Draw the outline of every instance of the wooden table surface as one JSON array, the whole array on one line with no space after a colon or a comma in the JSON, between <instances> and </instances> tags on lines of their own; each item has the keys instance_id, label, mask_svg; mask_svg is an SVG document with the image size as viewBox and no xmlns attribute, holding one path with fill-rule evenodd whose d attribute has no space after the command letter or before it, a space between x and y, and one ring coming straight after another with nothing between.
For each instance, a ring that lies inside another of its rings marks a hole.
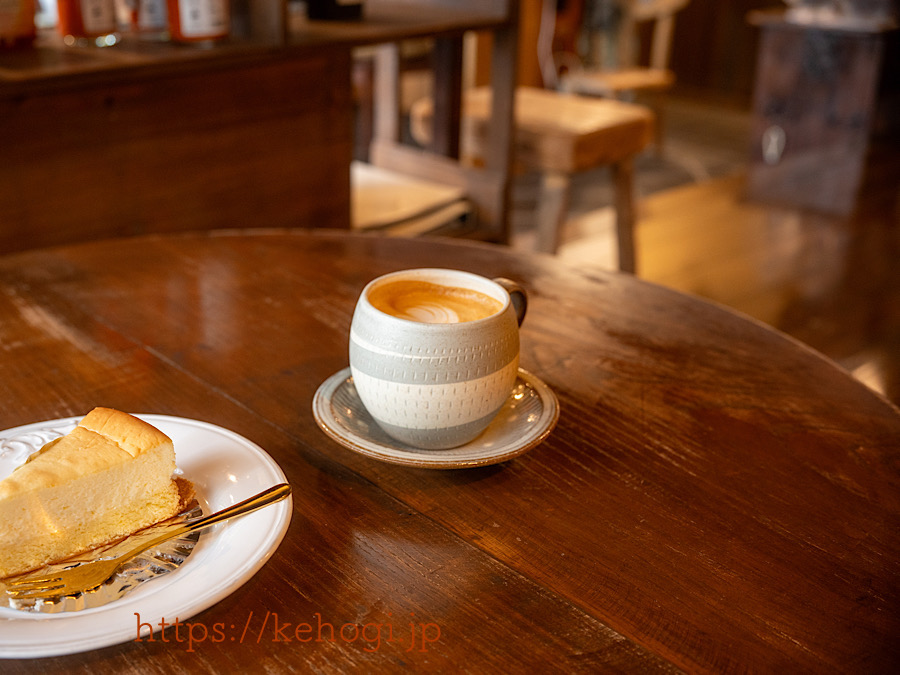
<instances>
[{"instance_id":1,"label":"wooden table surface","mask_svg":"<svg viewBox=\"0 0 900 675\"><path fill-rule=\"evenodd\" d=\"M292 521L283 543L259 573L225 599L184 622L243 626L251 616L278 615L281 626L318 621L393 629L394 640L293 640L268 632L254 640L212 639L189 645L170 628L156 642L132 642L68 656L0 662L2 672L119 672L486 672L668 671L713 672L889 672L900 662L900 490L900 411L805 346L729 311L622 274L572 270L550 257L523 255L486 244L377 238L340 233L260 232L151 237L29 252L0 258L0 428L83 414L96 405L197 419L228 428L261 445L282 468L294 488ZM310 401L321 382L347 365L348 330L356 297L368 279L389 271L417 266L448 266L521 281L532 298L522 332L522 365L556 390L562 408L558 426L542 444L505 464L468 470L438 471L400 467L357 455L326 437L313 418Z\"/></svg>"}]
</instances>

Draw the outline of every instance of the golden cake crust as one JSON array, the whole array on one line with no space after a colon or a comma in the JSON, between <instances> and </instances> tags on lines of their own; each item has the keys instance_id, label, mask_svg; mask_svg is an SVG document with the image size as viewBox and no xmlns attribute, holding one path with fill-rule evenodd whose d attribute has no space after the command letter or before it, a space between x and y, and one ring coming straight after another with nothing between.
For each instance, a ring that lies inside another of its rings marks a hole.
<instances>
[{"instance_id":1,"label":"golden cake crust","mask_svg":"<svg viewBox=\"0 0 900 675\"><path fill-rule=\"evenodd\" d=\"M172 441L154 426L125 413L107 408L95 408L69 434L48 444L0 483L0 578L17 574L66 558L126 536L138 530L176 515L190 500L193 488L188 481L174 479L175 457Z\"/></svg>"}]
</instances>

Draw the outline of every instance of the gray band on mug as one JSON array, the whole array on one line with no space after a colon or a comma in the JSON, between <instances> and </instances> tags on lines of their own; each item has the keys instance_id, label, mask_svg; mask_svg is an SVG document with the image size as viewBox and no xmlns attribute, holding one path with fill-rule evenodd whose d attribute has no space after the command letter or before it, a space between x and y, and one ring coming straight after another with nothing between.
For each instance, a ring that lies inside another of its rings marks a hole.
<instances>
[{"instance_id":1,"label":"gray band on mug","mask_svg":"<svg viewBox=\"0 0 900 675\"><path fill-rule=\"evenodd\" d=\"M350 360L356 370L377 379L404 384L447 384L462 382L487 376L503 368L518 357L518 344L508 340L501 344L494 345L496 352L488 362L483 361L484 353L479 358L483 360L480 365L473 363L471 367L466 367L466 359L462 356L445 356L421 357L429 362L429 373L426 378L410 366L410 357L400 356L374 355L352 339L349 346L350 352Z\"/></svg>"},{"instance_id":2,"label":"gray band on mug","mask_svg":"<svg viewBox=\"0 0 900 675\"><path fill-rule=\"evenodd\" d=\"M487 424L499 411L501 406L482 419L445 429L413 429L387 424L375 419L379 426L389 435L409 445L424 449L440 449L455 445L461 445L472 440L478 436Z\"/></svg>"}]
</instances>

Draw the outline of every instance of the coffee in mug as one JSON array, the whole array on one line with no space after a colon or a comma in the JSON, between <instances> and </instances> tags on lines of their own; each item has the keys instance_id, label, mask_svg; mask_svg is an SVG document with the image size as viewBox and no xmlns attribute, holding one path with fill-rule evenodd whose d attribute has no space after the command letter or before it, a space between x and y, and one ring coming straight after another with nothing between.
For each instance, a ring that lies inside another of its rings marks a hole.
<instances>
[{"instance_id":1,"label":"coffee in mug","mask_svg":"<svg viewBox=\"0 0 900 675\"><path fill-rule=\"evenodd\" d=\"M353 316L350 339L350 365L356 390L370 415L389 436L411 446L426 449L441 449L459 446L473 440L488 426L507 400L518 376L519 326L525 314L528 299L522 289L508 280L493 280L463 271L440 269L416 269L392 273L371 281L362 291Z\"/></svg>"},{"instance_id":2,"label":"coffee in mug","mask_svg":"<svg viewBox=\"0 0 900 675\"><path fill-rule=\"evenodd\" d=\"M369 294L368 300L376 309L395 317L423 323L458 323L486 318L502 310L502 302L480 291L457 286L445 286L428 281L402 278L375 286Z\"/></svg>"}]
</instances>

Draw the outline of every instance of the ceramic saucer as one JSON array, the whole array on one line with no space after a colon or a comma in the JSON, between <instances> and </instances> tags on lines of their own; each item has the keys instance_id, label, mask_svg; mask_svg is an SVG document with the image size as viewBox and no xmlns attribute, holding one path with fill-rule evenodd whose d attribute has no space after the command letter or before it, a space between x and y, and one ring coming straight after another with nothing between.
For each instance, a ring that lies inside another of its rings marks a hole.
<instances>
[{"instance_id":1,"label":"ceramic saucer","mask_svg":"<svg viewBox=\"0 0 900 675\"><path fill-rule=\"evenodd\" d=\"M360 454L394 464L435 469L455 469L495 464L523 454L540 443L553 429L558 419L559 409L557 397L550 388L534 375L519 368L517 380L509 399L491 424L478 438L460 447L444 450L422 450L405 445L385 434L365 409L357 393L348 367L332 376L319 387L313 399L313 411L316 421L325 433L343 446Z\"/></svg>"}]
</instances>

